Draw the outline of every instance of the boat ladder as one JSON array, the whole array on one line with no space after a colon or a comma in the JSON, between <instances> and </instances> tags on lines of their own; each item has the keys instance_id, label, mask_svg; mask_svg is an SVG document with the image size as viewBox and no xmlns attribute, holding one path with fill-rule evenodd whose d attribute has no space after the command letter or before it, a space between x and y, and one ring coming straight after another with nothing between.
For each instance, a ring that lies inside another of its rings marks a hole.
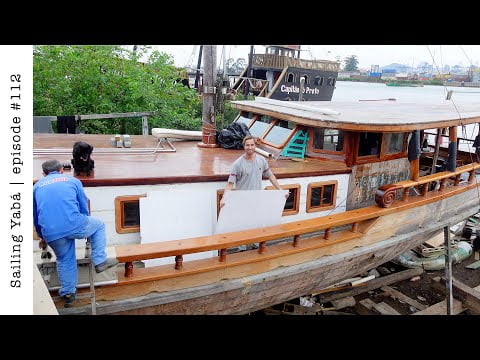
<instances>
[{"instance_id":1,"label":"boat ladder","mask_svg":"<svg viewBox=\"0 0 480 360\"><path fill-rule=\"evenodd\" d=\"M289 157L304 158L307 143L308 139L308 131L299 130L294 136L280 154L282 156Z\"/></svg>"}]
</instances>

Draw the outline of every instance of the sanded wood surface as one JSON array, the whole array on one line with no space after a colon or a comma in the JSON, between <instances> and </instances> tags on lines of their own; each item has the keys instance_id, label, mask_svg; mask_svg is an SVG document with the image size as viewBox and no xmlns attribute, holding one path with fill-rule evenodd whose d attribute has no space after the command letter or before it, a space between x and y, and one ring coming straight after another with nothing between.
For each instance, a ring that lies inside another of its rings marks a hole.
<instances>
[{"instance_id":1,"label":"sanded wood surface","mask_svg":"<svg viewBox=\"0 0 480 360\"><path fill-rule=\"evenodd\" d=\"M91 176L87 177L83 175L75 177L81 180L84 186L103 186L155 184L190 182L227 181L233 162L244 153L243 150L234 150L219 148L200 148L197 141L171 141L177 152L161 152L154 154L127 154L123 153L113 154L102 154L94 150L101 148L116 150L110 143L110 138L114 135L66 134L34 134L33 141L33 149L65 149L65 153L59 154L49 154L33 155L33 178L42 179L41 163L50 159L56 159L63 163L68 162L72 159L71 149L76 141L85 141L94 147L92 158L95 162L95 167ZM350 173L352 169L340 162L309 159L303 162L267 159L271 169L278 179L305 176L315 176ZM148 148L153 150L157 145L157 139L152 136L131 135L132 149ZM73 170L64 172L73 176Z\"/></svg>"},{"instance_id":2,"label":"sanded wood surface","mask_svg":"<svg viewBox=\"0 0 480 360\"><path fill-rule=\"evenodd\" d=\"M300 124L356 131L407 131L448 127L480 122L480 106L473 104L454 104L450 102L438 104L426 104L391 102L326 101L309 101L307 106L318 110L293 109L287 104L269 104L251 100L231 101L232 106L240 110L271 116L279 119L293 121ZM341 113L338 115L327 115L319 112L321 108L331 110ZM292 102L287 103L306 105L302 102Z\"/></svg>"}]
</instances>

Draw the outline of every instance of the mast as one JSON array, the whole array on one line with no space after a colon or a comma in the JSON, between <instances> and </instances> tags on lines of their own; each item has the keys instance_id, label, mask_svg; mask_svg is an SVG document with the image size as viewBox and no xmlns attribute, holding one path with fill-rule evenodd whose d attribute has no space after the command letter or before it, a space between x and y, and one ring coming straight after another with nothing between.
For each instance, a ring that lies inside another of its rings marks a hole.
<instances>
[{"instance_id":1,"label":"mast","mask_svg":"<svg viewBox=\"0 0 480 360\"><path fill-rule=\"evenodd\" d=\"M249 78L253 77L252 76L251 71L252 73L252 65L253 51L254 47L255 46L251 45L250 50L248 66L247 73L247 80L245 90L245 100L246 98L247 100L250 89L250 83Z\"/></svg>"},{"instance_id":2,"label":"mast","mask_svg":"<svg viewBox=\"0 0 480 360\"><path fill-rule=\"evenodd\" d=\"M196 71L196 75L195 79L194 88L198 90L198 86L200 75L200 70L202 57L203 45L201 45L199 50L199 54Z\"/></svg>"},{"instance_id":3,"label":"mast","mask_svg":"<svg viewBox=\"0 0 480 360\"><path fill-rule=\"evenodd\" d=\"M215 87L216 79L216 45L205 45L203 61L204 61L203 82L203 92L202 96L203 100L202 113L202 142L197 144L200 147L219 147L216 143L216 133L215 110L214 106L216 89Z\"/></svg>"}]
</instances>

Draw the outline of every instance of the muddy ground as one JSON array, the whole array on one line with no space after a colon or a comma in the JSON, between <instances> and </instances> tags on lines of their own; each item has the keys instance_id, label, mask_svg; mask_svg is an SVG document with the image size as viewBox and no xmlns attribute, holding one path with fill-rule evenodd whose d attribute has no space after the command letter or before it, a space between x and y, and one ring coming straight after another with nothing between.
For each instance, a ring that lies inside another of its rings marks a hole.
<instances>
[{"instance_id":1,"label":"muddy ground","mask_svg":"<svg viewBox=\"0 0 480 360\"><path fill-rule=\"evenodd\" d=\"M392 288L400 292L423 305L430 306L445 300L445 294L435 288L432 284L432 278L439 277L446 277L445 269L434 271L426 271L416 280L407 279L388 285ZM379 288L354 296L356 304L353 306L343 308L337 311L322 311L310 313L309 315L379 315L373 310L367 310L363 307L359 305L359 301L368 298L377 304L383 302L390 306L402 315L411 315L419 310L404 302L389 296ZM452 268L453 277L470 287L474 288L480 285L480 269L467 269L466 266L476 261L472 251L472 255L458 264L454 264ZM250 314L255 316L274 315L308 315L309 308L303 314L300 307L293 308L292 304L300 305L300 298L296 298L284 303ZM376 268L382 270L382 275L407 270L407 268L392 262L388 262ZM331 303L327 303L323 304L318 302L319 305L325 308L333 307ZM472 315L468 309L460 315ZM365 276L367 274L358 274Z\"/></svg>"}]
</instances>

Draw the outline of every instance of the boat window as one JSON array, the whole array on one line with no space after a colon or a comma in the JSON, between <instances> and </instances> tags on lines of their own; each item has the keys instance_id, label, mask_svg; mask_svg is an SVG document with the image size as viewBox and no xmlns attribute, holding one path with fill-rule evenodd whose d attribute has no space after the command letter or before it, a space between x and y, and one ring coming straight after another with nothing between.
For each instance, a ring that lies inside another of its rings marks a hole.
<instances>
[{"instance_id":1,"label":"boat window","mask_svg":"<svg viewBox=\"0 0 480 360\"><path fill-rule=\"evenodd\" d=\"M323 83L323 77L322 77L316 76L318 77L315 77L314 81L314 85L321 86Z\"/></svg>"},{"instance_id":2,"label":"boat window","mask_svg":"<svg viewBox=\"0 0 480 360\"><path fill-rule=\"evenodd\" d=\"M337 151L342 151L343 149L344 138L344 134L342 130L335 129L315 128L314 129L313 144L313 148L318 150Z\"/></svg>"},{"instance_id":3,"label":"boat window","mask_svg":"<svg viewBox=\"0 0 480 360\"><path fill-rule=\"evenodd\" d=\"M327 182L310 183L308 186L307 195L306 209L307 213L311 212L320 211L335 208L336 192L338 181L329 181Z\"/></svg>"},{"instance_id":4,"label":"boat window","mask_svg":"<svg viewBox=\"0 0 480 360\"><path fill-rule=\"evenodd\" d=\"M381 147L382 137L382 133L360 132L359 146L358 151L358 156L360 157L362 156L379 155Z\"/></svg>"},{"instance_id":5,"label":"boat window","mask_svg":"<svg viewBox=\"0 0 480 360\"><path fill-rule=\"evenodd\" d=\"M115 198L115 217L116 229L117 233L123 233L140 232L140 217L139 198L146 196L144 195L133 195L131 196L120 196Z\"/></svg>"},{"instance_id":6,"label":"boat window","mask_svg":"<svg viewBox=\"0 0 480 360\"><path fill-rule=\"evenodd\" d=\"M287 82L291 83L295 81L295 77L293 73L289 73L287 76L286 81Z\"/></svg>"},{"instance_id":7,"label":"boat window","mask_svg":"<svg viewBox=\"0 0 480 360\"><path fill-rule=\"evenodd\" d=\"M332 80L333 80L330 76L327 81L327 86L332 86Z\"/></svg>"},{"instance_id":8,"label":"boat window","mask_svg":"<svg viewBox=\"0 0 480 360\"><path fill-rule=\"evenodd\" d=\"M385 133L383 137L384 145L384 152L387 154L391 154L398 153L402 152L404 148L405 138L405 133Z\"/></svg>"},{"instance_id":9,"label":"boat window","mask_svg":"<svg viewBox=\"0 0 480 360\"><path fill-rule=\"evenodd\" d=\"M305 84L310 84L310 79L308 75L304 74L303 76L305 80Z\"/></svg>"},{"instance_id":10,"label":"boat window","mask_svg":"<svg viewBox=\"0 0 480 360\"><path fill-rule=\"evenodd\" d=\"M269 116L262 116L256 120L251 126L249 130L252 136L256 137L260 137L265 131L269 126L269 125L272 121L272 118Z\"/></svg>"},{"instance_id":11,"label":"boat window","mask_svg":"<svg viewBox=\"0 0 480 360\"><path fill-rule=\"evenodd\" d=\"M277 147L282 145L288 138L291 134L295 125L293 122L288 121L280 120L270 130L264 138L264 141L269 143Z\"/></svg>"},{"instance_id":12,"label":"boat window","mask_svg":"<svg viewBox=\"0 0 480 360\"><path fill-rule=\"evenodd\" d=\"M240 116L236 121L236 122L240 122L245 124L245 125L249 126L251 122L251 118L243 117L245 116Z\"/></svg>"},{"instance_id":13,"label":"boat window","mask_svg":"<svg viewBox=\"0 0 480 360\"><path fill-rule=\"evenodd\" d=\"M332 86L335 86L336 80L334 77L332 80Z\"/></svg>"},{"instance_id":14,"label":"boat window","mask_svg":"<svg viewBox=\"0 0 480 360\"><path fill-rule=\"evenodd\" d=\"M283 185L282 183L281 188L290 191L289 197L287 198L282 216L286 216L298 214L299 210L300 196L300 184L289 184ZM269 190L275 190L274 186L268 186L264 189Z\"/></svg>"}]
</instances>

